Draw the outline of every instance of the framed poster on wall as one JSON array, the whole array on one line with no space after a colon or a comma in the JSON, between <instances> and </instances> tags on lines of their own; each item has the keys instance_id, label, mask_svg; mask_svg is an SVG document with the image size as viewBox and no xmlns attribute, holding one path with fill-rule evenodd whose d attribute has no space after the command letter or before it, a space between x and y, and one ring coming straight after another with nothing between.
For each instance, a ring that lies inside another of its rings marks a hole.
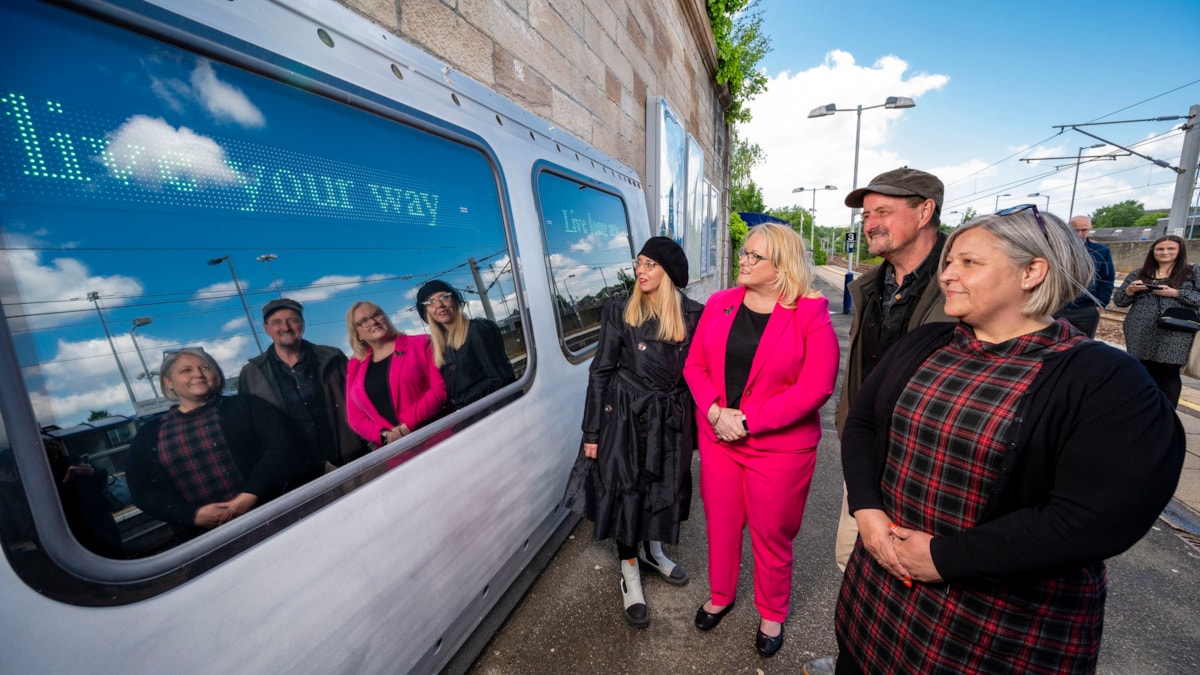
<instances>
[{"instance_id":1,"label":"framed poster on wall","mask_svg":"<svg viewBox=\"0 0 1200 675\"><path fill-rule=\"evenodd\" d=\"M686 176L686 158L687 136L678 118L662 97L650 97L647 108L647 207L652 234L671 238L685 247L684 236L686 229L687 193Z\"/></svg>"}]
</instances>

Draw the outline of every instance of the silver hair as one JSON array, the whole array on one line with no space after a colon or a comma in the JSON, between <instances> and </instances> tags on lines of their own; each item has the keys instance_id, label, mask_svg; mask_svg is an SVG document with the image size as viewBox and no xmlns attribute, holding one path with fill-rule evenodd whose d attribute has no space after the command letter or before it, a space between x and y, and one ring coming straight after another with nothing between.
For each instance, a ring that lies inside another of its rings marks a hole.
<instances>
[{"instance_id":1,"label":"silver hair","mask_svg":"<svg viewBox=\"0 0 1200 675\"><path fill-rule=\"evenodd\" d=\"M160 370L160 384L163 392L163 396L172 401L179 401L178 394L166 385L172 374L179 357L187 355L199 358L217 377L217 383L214 389L213 398L219 397L225 386L225 377L222 370L213 357L200 347L189 347L165 352Z\"/></svg>"},{"instance_id":2,"label":"silver hair","mask_svg":"<svg viewBox=\"0 0 1200 675\"><path fill-rule=\"evenodd\" d=\"M1023 268L1036 258L1047 260L1048 268L1044 281L1032 290L1021 312L1025 316L1040 316L1051 315L1082 293L1091 296L1087 289L1094 277L1094 262L1081 239L1058 217L1049 213L1039 213L1044 227L1039 223L1036 210L1032 208L1007 215L987 215L972 220L956 228L945 243L943 258L939 264L939 275L945 269L946 259L959 235L970 229L981 228L997 238L1003 250L1017 268Z\"/></svg>"}]
</instances>

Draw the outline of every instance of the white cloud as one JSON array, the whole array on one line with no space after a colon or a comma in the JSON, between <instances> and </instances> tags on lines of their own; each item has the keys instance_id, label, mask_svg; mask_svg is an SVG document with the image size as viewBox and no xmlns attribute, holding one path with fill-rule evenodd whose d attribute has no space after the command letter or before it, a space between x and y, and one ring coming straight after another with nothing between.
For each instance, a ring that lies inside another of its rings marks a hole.
<instances>
[{"instance_id":1,"label":"white cloud","mask_svg":"<svg viewBox=\"0 0 1200 675\"><path fill-rule=\"evenodd\" d=\"M238 330L247 330L247 320L243 317L238 317L226 322L222 327L222 332L230 332Z\"/></svg>"},{"instance_id":2,"label":"white cloud","mask_svg":"<svg viewBox=\"0 0 1200 675\"><path fill-rule=\"evenodd\" d=\"M190 79L193 90L199 101L213 117L220 121L231 121L248 128L262 128L266 123L263 114L240 89L219 79L214 71L210 62L201 60L193 71Z\"/></svg>"},{"instance_id":3,"label":"white cloud","mask_svg":"<svg viewBox=\"0 0 1200 675\"><path fill-rule=\"evenodd\" d=\"M239 287L244 291L248 288L246 281L239 280L237 286L230 280L209 285L196 291L191 300L200 302L204 304L213 304L217 302L237 295L237 287Z\"/></svg>"},{"instance_id":4,"label":"white cloud","mask_svg":"<svg viewBox=\"0 0 1200 675\"><path fill-rule=\"evenodd\" d=\"M948 76L908 72L908 63L895 56L886 56L869 67L858 65L851 54L837 49L828 53L823 64L792 74L784 72L769 79L767 91L751 102L752 120L738 129L742 138L761 147L767 154L766 160L752 171L753 178L762 190L768 206L782 206L795 203L811 206L811 195L792 195L792 188L836 184L840 190L820 192L818 196L818 213L840 203L852 184L856 115L852 112L842 112L823 118L808 120L803 118L811 109L831 103L847 109L861 101L883 101L889 96L904 96L916 99L923 94L943 88L949 80ZM881 171L908 163L887 147L896 122L905 111L878 109L862 116L859 182Z\"/></svg>"},{"instance_id":5,"label":"white cloud","mask_svg":"<svg viewBox=\"0 0 1200 675\"><path fill-rule=\"evenodd\" d=\"M27 368L26 382L40 382L41 386L30 393L37 419L43 425L53 423L65 426L85 420L90 410L106 409L115 414L132 414L128 393L107 340L102 337L78 341L58 340L53 357L39 366ZM223 338L191 342L187 346L201 346L215 358L228 378L237 375L245 361L257 352L250 337L244 334ZM144 371L128 333L113 334L113 342L135 396L140 400L149 399L154 395L148 383L137 376ZM138 344L149 368L157 371L164 349L180 347L179 341L155 337L152 333L139 332Z\"/></svg>"},{"instance_id":6,"label":"white cloud","mask_svg":"<svg viewBox=\"0 0 1200 675\"><path fill-rule=\"evenodd\" d=\"M228 165L225 150L216 141L198 134L186 127L175 128L160 118L154 118L143 115L133 115L116 130L108 134L108 146L101 156L95 158L104 165L113 177L124 180L132 178L145 185L160 188L167 184L186 191L209 186L225 186L235 184L240 180L240 175Z\"/></svg>"},{"instance_id":7,"label":"white cloud","mask_svg":"<svg viewBox=\"0 0 1200 675\"><path fill-rule=\"evenodd\" d=\"M41 243L17 234L9 234L5 252L16 284L15 293L11 286L6 286L2 298L10 318L24 314L29 328L42 329L77 320L80 312L95 312L95 305L86 299L89 292L96 292L100 294L102 308L117 307L143 292L142 283L136 279L119 275L103 276L93 274L85 264L76 258L66 257L53 258L47 263L42 260L43 251L30 250Z\"/></svg>"},{"instance_id":8,"label":"white cloud","mask_svg":"<svg viewBox=\"0 0 1200 675\"><path fill-rule=\"evenodd\" d=\"M336 295L359 287L366 283L388 280L394 277L383 274L374 274L370 275L327 275L314 280L309 286L289 292L288 297L303 303L325 300Z\"/></svg>"}]
</instances>

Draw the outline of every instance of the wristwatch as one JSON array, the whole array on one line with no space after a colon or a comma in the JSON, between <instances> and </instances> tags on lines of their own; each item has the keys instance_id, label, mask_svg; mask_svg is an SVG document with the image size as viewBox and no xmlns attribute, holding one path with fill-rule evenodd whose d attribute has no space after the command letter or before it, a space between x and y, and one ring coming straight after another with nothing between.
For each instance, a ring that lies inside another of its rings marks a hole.
<instances>
[{"instance_id":1,"label":"wristwatch","mask_svg":"<svg viewBox=\"0 0 1200 675\"><path fill-rule=\"evenodd\" d=\"M749 431L747 422L746 418L742 417L744 418L741 421L743 429L747 432Z\"/></svg>"},{"instance_id":2,"label":"wristwatch","mask_svg":"<svg viewBox=\"0 0 1200 675\"><path fill-rule=\"evenodd\" d=\"M387 442L386 435L388 431L388 430L384 429L386 430L381 430L380 435L381 444L386 446Z\"/></svg>"}]
</instances>

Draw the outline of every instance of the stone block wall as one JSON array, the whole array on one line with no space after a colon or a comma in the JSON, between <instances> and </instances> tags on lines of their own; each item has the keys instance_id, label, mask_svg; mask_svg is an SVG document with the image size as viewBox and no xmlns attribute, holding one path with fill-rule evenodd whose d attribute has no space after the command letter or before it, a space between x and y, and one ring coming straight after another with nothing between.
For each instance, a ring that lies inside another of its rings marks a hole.
<instances>
[{"instance_id":1,"label":"stone block wall","mask_svg":"<svg viewBox=\"0 0 1200 675\"><path fill-rule=\"evenodd\" d=\"M727 200L729 134L723 111L728 89L715 85L716 48L703 0L336 0L381 27L415 45L637 171L644 184L646 179L646 106L649 96L662 95L705 152L705 175Z\"/></svg>"}]
</instances>

